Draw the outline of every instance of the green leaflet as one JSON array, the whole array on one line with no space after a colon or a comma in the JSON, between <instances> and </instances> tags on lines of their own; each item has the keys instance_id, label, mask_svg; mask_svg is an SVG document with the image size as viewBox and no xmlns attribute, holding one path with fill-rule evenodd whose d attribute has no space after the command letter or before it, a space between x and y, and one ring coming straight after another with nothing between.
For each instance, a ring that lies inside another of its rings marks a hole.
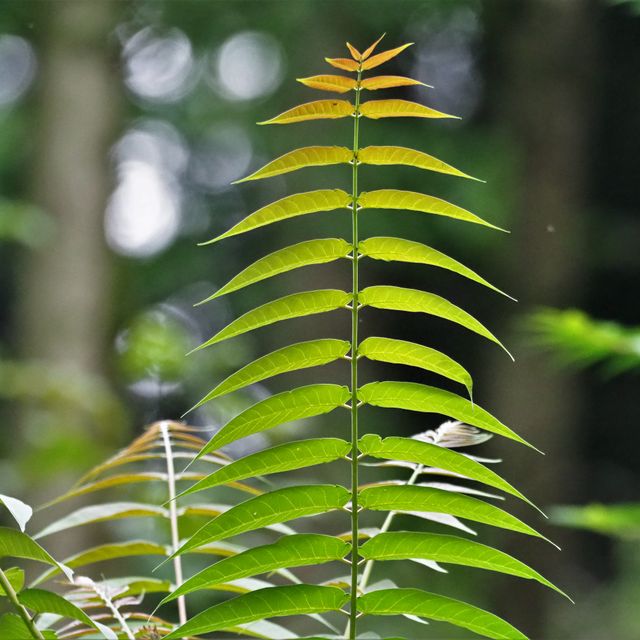
<instances>
[{"instance_id":1,"label":"green leaflet","mask_svg":"<svg viewBox=\"0 0 640 640\"><path fill-rule=\"evenodd\" d=\"M429 487L410 485L384 485L366 488L360 491L360 504L365 508L373 510L390 511L420 511L434 513L443 513L485 524L541 538L547 540L543 536L514 516L495 506L473 497L455 492Z\"/></svg>"},{"instance_id":2,"label":"green leaflet","mask_svg":"<svg viewBox=\"0 0 640 640\"><path fill-rule=\"evenodd\" d=\"M482 324L467 312L441 297L431 293L418 290L392 286L371 286L361 291L358 297L359 303L363 306L369 306L380 309L425 313L445 319L460 325L486 338L499 346L513 359L510 353L494 335Z\"/></svg>"},{"instance_id":3,"label":"green leaflet","mask_svg":"<svg viewBox=\"0 0 640 640\"><path fill-rule=\"evenodd\" d=\"M74 569L102 561L135 556L152 555L157 555L166 556L168 552L165 546L154 542L142 540L133 540L120 543L112 543L100 545L90 548L66 558L64 561L65 566ZM54 568L39 576L33 584L35 586L44 582L61 572L58 568Z\"/></svg>"},{"instance_id":4,"label":"green leaflet","mask_svg":"<svg viewBox=\"0 0 640 640\"><path fill-rule=\"evenodd\" d=\"M57 562L53 557L28 535L20 531L10 528L4 527L0 527L0 559L7 557L28 559L51 565L63 571L66 577L71 580L73 572L62 564Z\"/></svg>"},{"instance_id":5,"label":"green leaflet","mask_svg":"<svg viewBox=\"0 0 640 640\"><path fill-rule=\"evenodd\" d=\"M241 272L214 294L198 304L203 304L221 296L277 275L299 268L311 265L327 263L347 256L352 250L351 244L342 239L331 238L302 242L276 251L258 260Z\"/></svg>"},{"instance_id":6,"label":"green leaflet","mask_svg":"<svg viewBox=\"0 0 640 640\"><path fill-rule=\"evenodd\" d=\"M336 438L318 438L299 441L289 442L247 455L219 469L181 493L178 497L184 496L233 481L287 471L330 462L342 458L347 455L350 449L350 443Z\"/></svg>"},{"instance_id":7,"label":"green leaflet","mask_svg":"<svg viewBox=\"0 0 640 640\"><path fill-rule=\"evenodd\" d=\"M246 217L226 232L200 245L204 246L217 242L222 239L238 235L280 221L298 216L344 208L348 208L351 203L351 197L341 189L324 189L291 195L265 206Z\"/></svg>"},{"instance_id":8,"label":"green leaflet","mask_svg":"<svg viewBox=\"0 0 640 640\"><path fill-rule=\"evenodd\" d=\"M387 460L400 460L437 468L456 473L468 478L499 489L524 501L534 506L525 496L494 472L478 462L460 453L444 447L414 439L398 437L390 437L383 439L376 435L369 434L362 437L359 442L359 450L366 455Z\"/></svg>"},{"instance_id":9,"label":"green leaflet","mask_svg":"<svg viewBox=\"0 0 640 640\"><path fill-rule=\"evenodd\" d=\"M456 536L417 532L387 532L376 535L360 547L361 556L369 560L383 560L421 559L485 569L536 581L567 597L562 591L537 572L520 561L505 553L483 544Z\"/></svg>"},{"instance_id":10,"label":"green leaflet","mask_svg":"<svg viewBox=\"0 0 640 640\"><path fill-rule=\"evenodd\" d=\"M205 544L228 538L245 532L255 530L268 525L286 522L293 519L319 514L342 508L350 498L350 492L338 485L305 485L303 486L285 487L247 500L222 513L199 529L173 556L181 554Z\"/></svg>"},{"instance_id":11,"label":"green leaflet","mask_svg":"<svg viewBox=\"0 0 640 640\"><path fill-rule=\"evenodd\" d=\"M168 517L168 511L156 505L130 502L119 502L115 503L104 503L80 508L52 523L39 532L34 538L38 539L73 527L99 522L132 517Z\"/></svg>"},{"instance_id":12,"label":"green leaflet","mask_svg":"<svg viewBox=\"0 0 640 640\"><path fill-rule=\"evenodd\" d=\"M426 245L413 241L390 237L373 237L360 242L359 247L360 254L376 260L391 261L429 265L449 270L489 288L513 300L512 297L500 290L463 264Z\"/></svg>"},{"instance_id":13,"label":"green leaflet","mask_svg":"<svg viewBox=\"0 0 640 640\"><path fill-rule=\"evenodd\" d=\"M388 589L371 592L358 598L358 608L362 613L370 615L397 615L408 614L430 619L447 622L473 631L485 637L497 640L528 640L525 636L511 625L500 618L490 613L476 607L454 599L430 593L417 589Z\"/></svg>"},{"instance_id":14,"label":"green leaflet","mask_svg":"<svg viewBox=\"0 0 640 640\"><path fill-rule=\"evenodd\" d=\"M383 100L371 100L362 104L360 108L360 113L365 117L372 119L377 119L391 117L398 117L441 118L461 119L459 117L444 113L417 103L409 101L396 99L385 99Z\"/></svg>"},{"instance_id":15,"label":"green leaflet","mask_svg":"<svg viewBox=\"0 0 640 640\"><path fill-rule=\"evenodd\" d=\"M259 402L240 413L219 430L197 455L198 459L210 451L214 451L239 439L277 426L284 423L327 413L347 402L351 395L347 386L329 384L314 384L273 395Z\"/></svg>"},{"instance_id":16,"label":"green leaflet","mask_svg":"<svg viewBox=\"0 0 640 640\"><path fill-rule=\"evenodd\" d=\"M23 588L25 579L25 575L23 570L17 567L12 567L7 569L3 570L6 578L11 586L15 592L19 592ZM5 592L2 585L0 583L0 597L6 596Z\"/></svg>"},{"instance_id":17,"label":"green leaflet","mask_svg":"<svg viewBox=\"0 0 640 640\"><path fill-rule=\"evenodd\" d=\"M434 387L416 383L387 381L370 383L358 389L358 398L363 402L380 407L404 409L429 413L438 413L519 442L535 449L534 447L482 408L466 399L444 390Z\"/></svg>"},{"instance_id":18,"label":"green leaflet","mask_svg":"<svg viewBox=\"0 0 640 640\"><path fill-rule=\"evenodd\" d=\"M289 124L308 120L329 119L337 119L347 117L352 115L354 111L353 105L346 100L322 100L314 101L297 106L290 109L269 120L257 123L260 125L275 124Z\"/></svg>"},{"instance_id":19,"label":"green leaflet","mask_svg":"<svg viewBox=\"0 0 640 640\"><path fill-rule=\"evenodd\" d=\"M284 347L255 360L224 380L196 404L194 408L198 407L217 397L224 395L258 382L283 373L324 365L344 357L349 351L351 347L350 342L344 340L330 339L319 339L310 341L298 343Z\"/></svg>"},{"instance_id":20,"label":"green leaflet","mask_svg":"<svg viewBox=\"0 0 640 640\"><path fill-rule=\"evenodd\" d=\"M334 587L327 587L307 585L291 585L293 586L273 587L259 590L216 605L193 617L189 621L166 636L164 640L173 640L187 636L198 635L225 629L243 623L270 617L317 613L339 610L349 597L343 591Z\"/></svg>"},{"instance_id":21,"label":"green leaflet","mask_svg":"<svg viewBox=\"0 0 640 640\"><path fill-rule=\"evenodd\" d=\"M267 303L248 312L236 319L200 346L193 350L194 352L220 342L258 328L284 320L322 313L345 307L352 300L352 295L343 291L331 289L326 289L292 294Z\"/></svg>"},{"instance_id":22,"label":"green leaflet","mask_svg":"<svg viewBox=\"0 0 640 640\"><path fill-rule=\"evenodd\" d=\"M160 605L193 591L243 578L281 569L326 563L344 558L351 550L350 544L335 537L317 534L298 534L282 537L275 543L253 548L234 556L222 560L204 569L189 579L163 600Z\"/></svg>"},{"instance_id":23,"label":"green leaflet","mask_svg":"<svg viewBox=\"0 0 640 640\"><path fill-rule=\"evenodd\" d=\"M489 227L496 230L505 231L462 208L435 197L415 192L390 189L384 189L361 193L358 198L358 204L361 209L402 209L448 217Z\"/></svg>"},{"instance_id":24,"label":"green leaflet","mask_svg":"<svg viewBox=\"0 0 640 640\"><path fill-rule=\"evenodd\" d=\"M267 178L298 170L298 169L315 166L321 166L348 163L353 159L353 151L345 147L335 146L310 146L291 151L270 162L260 169L248 176L232 183L236 184L252 180Z\"/></svg>"},{"instance_id":25,"label":"green leaflet","mask_svg":"<svg viewBox=\"0 0 640 640\"><path fill-rule=\"evenodd\" d=\"M367 359L397 364L403 364L434 372L463 385L471 398L473 381L470 374L459 364L448 356L434 349L406 341L379 337L371 337L366 339L358 346L358 355L366 357Z\"/></svg>"},{"instance_id":26,"label":"green leaflet","mask_svg":"<svg viewBox=\"0 0 640 640\"><path fill-rule=\"evenodd\" d=\"M430 155L410 148L394 146L370 146L360 150L358 154L358 161L362 164L376 165L380 166L389 165L404 165L465 178L481 182L483 182Z\"/></svg>"}]
</instances>

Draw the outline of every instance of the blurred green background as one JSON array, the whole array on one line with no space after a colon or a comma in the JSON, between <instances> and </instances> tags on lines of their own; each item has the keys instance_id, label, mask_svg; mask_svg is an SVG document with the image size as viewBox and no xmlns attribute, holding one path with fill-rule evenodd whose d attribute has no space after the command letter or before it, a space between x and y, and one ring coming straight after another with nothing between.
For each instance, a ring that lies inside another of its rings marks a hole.
<instances>
[{"instance_id":1,"label":"blurred green background","mask_svg":"<svg viewBox=\"0 0 640 640\"><path fill-rule=\"evenodd\" d=\"M476 400L545 452L547 457L494 440L482 448L485 455L504 458L503 473L540 505L640 500L637 436L640 408L637 374L609 379L597 372L564 372L534 347L522 321L539 306L579 307L600 318L639 324L640 233L638 171L640 128L640 21L637 3L587 0L349 0L3 1L0 5L0 479L1 492L39 503L55 495L87 468L126 443L152 420L178 417L226 375L250 359L299 338L349 335L349 317L340 313L275 326L185 358L184 354L236 315L281 294L317 287L349 287L349 265L341 262L287 274L200 307L192 307L254 259L297 240L349 235L349 219L336 212L295 220L212 247L196 247L249 212L288 193L324 187L350 188L350 171L344 168L313 169L246 185L229 184L289 149L310 144L350 144L351 121L320 122L277 128L254 124L301 102L325 97L296 83L295 78L329 71L322 58L345 55L344 40L364 48L385 31L388 47L412 41L416 44L384 70L421 79L435 88L398 90L396 94L463 117L461 122L399 120L365 121L360 132L364 144L412 145L488 182L484 184L398 167L362 169L362 189L389 187L421 191L445 198L511 230L510 236L417 214L373 213L362 218L363 235L395 234L427 243L464 262L520 300L518 305L445 272L380 263L363 262L363 284L387 283L431 290L459 303L496 331L516 354L515 365L489 344L436 320L367 310L362 320L365 334L401 337L441 348L467 366L476 380ZM563 552L507 535L502 546L530 563L575 597L575 607L525 581L453 570L453 580L422 568L406 578L490 608L539 639L640 638L640 540L615 542L599 535L547 526L515 504L513 508L563 546ZM203 407L189 417L193 424L214 427L257 398L291 386L292 376ZM367 431L410 434L439 424L437 417L366 410L362 418ZM365 378L430 380L426 375L371 363L363 368ZM347 380L345 364L295 375L298 380ZM344 434L349 424L334 417L314 422L305 433ZM267 436L277 442L286 428Z\"/></svg>"}]
</instances>

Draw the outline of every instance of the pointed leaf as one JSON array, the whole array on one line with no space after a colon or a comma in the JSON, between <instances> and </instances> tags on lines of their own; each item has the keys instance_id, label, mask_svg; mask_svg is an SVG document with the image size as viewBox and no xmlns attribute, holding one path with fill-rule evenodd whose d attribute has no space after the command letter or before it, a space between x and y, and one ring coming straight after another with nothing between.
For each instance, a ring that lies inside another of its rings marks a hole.
<instances>
[{"instance_id":1,"label":"pointed leaf","mask_svg":"<svg viewBox=\"0 0 640 640\"><path fill-rule=\"evenodd\" d=\"M426 245L413 241L389 237L373 237L360 242L358 250L361 254L377 260L403 262L428 265L446 269L485 286L513 300L510 296L494 286L476 273L461 263Z\"/></svg>"},{"instance_id":2,"label":"pointed leaf","mask_svg":"<svg viewBox=\"0 0 640 640\"><path fill-rule=\"evenodd\" d=\"M443 513L485 524L541 538L547 540L543 536L511 514L493 505L467 495L430 487L410 485L386 485L361 489L359 502L363 508L379 511L415 511Z\"/></svg>"},{"instance_id":3,"label":"pointed leaf","mask_svg":"<svg viewBox=\"0 0 640 640\"><path fill-rule=\"evenodd\" d=\"M401 76L389 75L384 76L377 76L364 79L361 82L361 89L375 90L405 86L412 86L419 85L429 87L429 85L413 79Z\"/></svg>"},{"instance_id":4,"label":"pointed leaf","mask_svg":"<svg viewBox=\"0 0 640 640\"><path fill-rule=\"evenodd\" d=\"M351 396L348 387L330 384L314 384L273 395L253 405L235 417L219 430L200 452L197 457L201 457L210 451L216 450L241 438L270 429L284 423L309 417L325 414L344 404Z\"/></svg>"},{"instance_id":5,"label":"pointed leaf","mask_svg":"<svg viewBox=\"0 0 640 640\"><path fill-rule=\"evenodd\" d=\"M53 557L28 535L20 531L10 528L4 527L0 527L0 559L7 557L28 559L52 565L59 568L64 572L68 579L71 579L73 572L62 564L57 562Z\"/></svg>"},{"instance_id":6,"label":"pointed leaf","mask_svg":"<svg viewBox=\"0 0 640 640\"><path fill-rule=\"evenodd\" d=\"M365 60L372 54L376 47L384 37L385 37L386 33L383 33L377 40L364 51L362 55L362 59Z\"/></svg>"},{"instance_id":7,"label":"pointed leaf","mask_svg":"<svg viewBox=\"0 0 640 640\"><path fill-rule=\"evenodd\" d=\"M345 191L338 189L323 189L288 196L266 206L249 215L226 232L209 241L200 244L203 246L217 242L221 239L241 234L267 225L287 219L304 215L350 207L352 199Z\"/></svg>"},{"instance_id":8,"label":"pointed leaf","mask_svg":"<svg viewBox=\"0 0 640 640\"><path fill-rule=\"evenodd\" d=\"M371 100L364 103L360 106L360 114L365 117L372 119L377 119L391 117L413 117L433 119L460 119L459 117L441 112L418 103L405 100L395 99L385 99L383 100Z\"/></svg>"},{"instance_id":9,"label":"pointed leaf","mask_svg":"<svg viewBox=\"0 0 640 640\"><path fill-rule=\"evenodd\" d=\"M259 122L260 125L273 124L287 124L310 120L329 119L339 119L353 115L354 111L354 106L349 102L345 100L337 100L321 100L309 102L292 108L267 121Z\"/></svg>"},{"instance_id":10,"label":"pointed leaf","mask_svg":"<svg viewBox=\"0 0 640 640\"><path fill-rule=\"evenodd\" d=\"M25 580L25 575L23 570L17 567L11 567L11 568L3 570L5 576L11 586L16 593L20 591L23 588ZM6 596L3 586L0 583L0 597Z\"/></svg>"},{"instance_id":11,"label":"pointed leaf","mask_svg":"<svg viewBox=\"0 0 640 640\"><path fill-rule=\"evenodd\" d=\"M511 625L498 617L490 613L476 607L454 599L430 593L418 589L403 588L376 591L368 593L358 598L358 608L362 613L370 615L400 615L407 614L416 615L424 618L447 622L470 630L493 640L528 640L525 636Z\"/></svg>"},{"instance_id":12,"label":"pointed leaf","mask_svg":"<svg viewBox=\"0 0 640 640\"><path fill-rule=\"evenodd\" d=\"M0 494L0 504L4 505L19 526L20 530L24 532L26 524L30 519L33 513L33 509L28 505L19 499L9 496Z\"/></svg>"},{"instance_id":13,"label":"pointed leaf","mask_svg":"<svg viewBox=\"0 0 640 640\"><path fill-rule=\"evenodd\" d=\"M299 534L282 537L275 543L253 548L230 558L226 558L204 569L186 581L159 604L161 605L182 595L214 585L281 569L320 564L342 559L351 551L351 544L331 536L315 534Z\"/></svg>"},{"instance_id":14,"label":"pointed leaf","mask_svg":"<svg viewBox=\"0 0 640 640\"><path fill-rule=\"evenodd\" d=\"M339 93L345 93L356 88L356 80L348 77L333 75L317 75L306 78L298 78L297 81L311 88Z\"/></svg>"},{"instance_id":15,"label":"pointed leaf","mask_svg":"<svg viewBox=\"0 0 640 640\"><path fill-rule=\"evenodd\" d=\"M347 256L352 250L351 244L342 239L332 238L326 238L302 242L276 251L258 260L241 272L214 294L198 304L203 304L221 296L238 290L250 285L280 274L299 268L311 265L328 263Z\"/></svg>"},{"instance_id":16,"label":"pointed leaf","mask_svg":"<svg viewBox=\"0 0 640 640\"><path fill-rule=\"evenodd\" d=\"M321 166L350 163L353 158L353 152L346 147L332 146L310 146L291 151L270 162L260 169L247 177L233 182L236 184L252 180L267 178L298 170L306 167Z\"/></svg>"},{"instance_id":17,"label":"pointed leaf","mask_svg":"<svg viewBox=\"0 0 640 640\"><path fill-rule=\"evenodd\" d=\"M232 322L195 350L199 350L228 339L279 321L328 312L345 307L351 300L351 294L340 290L326 289L292 294L267 303L244 314Z\"/></svg>"},{"instance_id":18,"label":"pointed leaf","mask_svg":"<svg viewBox=\"0 0 640 640\"><path fill-rule=\"evenodd\" d=\"M339 69L348 71L353 72L358 70L359 66L358 62L351 59L345 58L325 58L325 61L332 66Z\"/></svg>"},{"instance_id":19,"label":"pointed leaf","mask_svg":"<svg viewBox=\"0 0 640 640\"><path fill-rule=\"evenodd\" d=\"M174 555L178 555L202 545L231 537L248 531L252 531L268 525L286 522L297 518L315 515L342 508L351 497L349 490L337 485L303 485L281 488L247 500L231 508L206 524L193 535Z\"/></svg>"},{"instance_id":20,"label":"pointed leaf","mask_svg":"<svg viewBox=\"0 0 640 640\"><path fill-rule=\"evenodd\" d=\"M430 155L410 148L393 146L368 146L358 152L358 159L359 163L364 164L381 166L394 165L403 165L469 179L479 181L478 179L462 172L450 165Z\"/></svg>"},{"instance_id":21,"label":"pointed leaf","mask_svg":"<svg viewBox=\"0 0 640 640\"><path fill-rule=\"evenodd\" d=\"M346 45L349 50L350 53L355 61L360 61L362 58L362 54L352 45L348 42L346 42Z\"/></svg>"},{"instance_id":22,"label":"pointed leaf","mask_svg":"<svg viewBox=\"0 0 640 640\"><path fill-rule=\"evenodd\" d=\"M423 313L436 316L458 324L484 337L500 346L511 358L511 355L502 344L486 327L465 311L443 298L434 294L413 289L391 286L372 286L361 291L358 297L359 303L364 306L369 306L380 309Z\"/></svg>"},{"instance_id":23,"label":"pointed leaf","mask_svg":"<svg viewBox=\"0 0 640 640\"><path fill-rule=\"evenodd\" d=\"M359 209L402 209L448 217L489 227L496 230L505 231L499 227L491 224L472 213L438 198L431 196L414 192L390 189L384 189L360 194L358 201Z\"/></svg>"},{"instance_id":24,"label":"pointed leaf","mask_svg":"<svg viewBox=\"0 0 640 640\"><path fill-rule=\"evenodd\" d=\"M39 532L34 538L38 539L74 527L99 522L132 517L168 517L168 510L155 505L130 502L117 502L83 507L52 523Z\"/></svg>"},{"instance_id":25,"label":"pointed leaf","mask_svg":"<svg viewBox=\"0 0 640 640\"><path fill-rule=\"evenodd\" d=\"M389 460L401 460L432 467L459 474L465 477L499 489L528 503L532 504L526 497L497 474L481 464L464 455L441 446L410 438L390 437L383 439L377 435L369 434L362 437L359 442L359 448L362 453L377 458Z\"/></svg>"},{"instance_id":26,"label":"pointed leaf","mask_svg":"<svg viewBox=\"0 0 640 640\"><path fill-rule=\"evenodd\" d=\"M260 590L240 596L214 606L198 614L166 636L164 640L174 640L188 636L199 635L225 629L243 623L270 617L317 613L340 610L349 597L341 590L334 587L327 587L308 585L291 585L293 586L274 587Z\"/></svg>"},{"instance_id":27,"label":"pointed leaf","mask_svg":"<svg viewBox=\"0 0 640 640\"><path fill-rule=\"evenodd\" d=\"M395 57L414 43L408 43L397 47L377 54L364 61L362 65L362 70L368 70L376 67Z\"/></svg>"},{"instance_id":28,"label":"pointed leaf","mask_svg":"<svg viewBox=\"0 0 640 640\"><path fill-rule=\"evenodd\" d=\"M195 406L199 406L213 399L269 378L285 373L323 365L344 357L349 351L351 347L350 342L344 340L330 339L318 339L289 345L257 359L234 373L219 384Z\"/></svg>"},{"instance_id":29,"label":"pointed leaf","mask_svg":"<svg viewBox=\"0 0 640 640\"><path fill-rule=\"evenodd\" d=\"M198 482L177 497L187 495L236 480L256 477L298 469L334 461L347 455L350 449L350 444L343 440L335 438L319 438L299 441L287 442L243 457L219 469Z\"/></svg>"},{"instance_id":30,"label":"pointed leaf","mask_svg":"<svg viewBox=\"0 0 640 640\"><path fill-rule=\"evenodd\" d=\"M363 356L370 360L412 366L437 373L463 385L471 396L473 383L470 374L459 364L448 356L434 349L410 342L380 337L371 337L364 340L358 347L358 356Z\"/></svg>"},{"instance_id":31,"label":"pointed leaf","mask_svg":"<svg viewBox=\"0 0 640 640\"><path fill-rule=\"evenodd\" d=\"M482 408L466 399L450 392L434 387L417 383L388 381L370 383L358 389L358 399L365 403L380 407L404 409L429 413L437 413L511 439L531 447L535 448Z\"/></svg>"},{"instance_id":32,"label":"pointed leaf","mask_svg":"<svg viewBox=\"0 0 640 640\"><path fill-rule=\"evenodd\" d=\"M379 534L362 545L359 550L361 556L368 560L388 560L421 559L485 569L536 581L566 596L562 591L537 572L520 561L505 553L483 544L456 536L417 532L387 532Z\"/></svg>"}]
</instances>

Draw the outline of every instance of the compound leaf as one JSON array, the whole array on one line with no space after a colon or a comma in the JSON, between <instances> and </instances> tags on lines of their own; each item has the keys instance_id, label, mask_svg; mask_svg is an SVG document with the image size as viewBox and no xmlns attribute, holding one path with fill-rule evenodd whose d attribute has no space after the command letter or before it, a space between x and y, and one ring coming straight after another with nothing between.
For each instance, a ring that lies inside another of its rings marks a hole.
<instances>
[{"instance_id":1,"label":"compound leaf","mask_svg":"<svg viewBox=\"0 0 640 640\"><path fill-rule=\"evenodd\" d=\"M239 414L222 427L202 449L197 456L199 458L211 451L216 450L241 438L270 429L284 423L309 417L325 414L344 404L351 396L348 387L334 384L314 384L273 395L253 405Z\"/></svg>"},{"instance_id":2,"label":"compound leaf","mask_svg":"<svg viewBox=\"0 0 640 640\"><path fill-rule=\"evenodd\" d=\"M303 485L282 488L255 497L240 503L219 515L199 529L174 555L178 555L206 544L258 529L268 525L286 522L297 518L315 515L342 508L352 496L348 490L338 485Z\"/></svg>"},{"instance_id":3,"label":"compound leaf","mask_svg":"<svg viewBox=\"0 0 640 640\"><path fill-rule=\"evenodd\" d=\"M338 588L308 585L293 585L261 589L232 599L214 606L198 614L166 636L164 640L174 640L188 636L198 635L229 628L239 624L271 617L319 613L339 610L348 599L348 595Z\"/></svg>"},{"instance_id":4,"label":"compound leaf","mask_svg":"<svg viewBox=\"0 0 640 640\"><path fill-rule=\"evenodd\" d=\"M329 119L337 119L351 116L354 112L354 106L347 100L320 100L307 103L292 108L267 121L259 122L258 125L275 124L287 124L310 120Z\"/></svg>"},{"instance_id":5,"label":"compound leaf","mask_svg":"<svg viewBox=\"0 0 640 640\"><path fill-rule=\"evenodd\" d=\"M204 246L217 242L222 239L241 234L283 220L308 214L334 210L348 207L352 200L351 196L341 189L321 189L287 196L275 202L265 206L246 217L226 232L200 245Z\"/></svg>"},{"instance_id":6,"label":"compound leaf","mask_svg":"<svg viewBox=\"0 0 640 640\"><path fill-rule=\"evenodd\" d=\"M347 256L352 250L352 245L343 239L333 238L306 241L278 250L258 260L241 272L214 294L198 304L203 304L221 296L277 275L299 268L311 265L328 263Z\"/></svg>"},{"instance_id":7,"label":"compound leaf","mask_svg":"<svg viewBox=\"0 0 640 640\"><path fill-rule=\"evenodd\" d=\"M326 289L292 294L264 304L244 314L230 323L211 338L194 350L199 350L228 339L245 333L280 321L332 311L346 306L352 299L351 293L333 289Z\"/></svg>"},{"instance_id":8,"label":"compound leaf","mask_svg":"<svg viewBox=\"0 0 640 640\"><path fill-rule=\"evenodd\" d=\"M248 455L224 466L201 480L180 494L180 497L233 481L303 468L337 460L346 456L350 449L350 444L343 440L335 438L319 438L299 441L288 442L260 451Z\"/></svg>"},{"instance_id":9,"label":"compound leaf","mask_svg":"<svg viewBox=\"0 0 640 640\"><path fill-rule=\"evenodd\" d=\"M358 598L358 608L362 613L370 615L404 615L408 614L434 620L447 622L473 631L485 637L495 640L527 640L525 636L511 625L500 618L479 608L454 599L412 588L402 588L400 589L387 589L370 592Z\"/></svg>"},{"instance_id":10,"label":"compound leaf","mask_svg":"<svg viewBox=\"0 0 640 640\"><path fill-rule=\"evenodd\" d=\"M383 189L370 192L361 193L358 199L358 204L361 209L390 209L397 210L401 209L443 216L477 224L501 231L506 231L490 223L462 208L435 197L415 192L391 189Z\"/></svg>"},{"instance_id":11,"label":"compound leaf","mask_svg":"<svg viewBox=\"0 0 640 640\"><path fill-rule=\"evenodd\" d=\"M274 543L253 548L239 554L222 560L204 569L186 581L162 601L160 605L193 591L243 578L281 569L326 563L344 558L350 551L351 545L341 539L326 535L314 534L297 534L283 537Z\"/></svg>"}]
</instances>

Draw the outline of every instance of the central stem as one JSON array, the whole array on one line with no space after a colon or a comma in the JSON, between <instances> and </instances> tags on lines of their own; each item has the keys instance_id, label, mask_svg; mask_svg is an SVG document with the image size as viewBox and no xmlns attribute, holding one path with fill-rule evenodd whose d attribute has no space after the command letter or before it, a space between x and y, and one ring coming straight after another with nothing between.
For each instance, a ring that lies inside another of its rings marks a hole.
<instances>
[{"instance_id":1,"label":"central stem","mask_svg":"<svg viewBox=\"0 0 640 640\"><path fill-rule=\"evenodd\" d=\"M358 70L355 93L352 182L352 285L353 297L352 301L351 370L351 503L351 523L352 537L350 612L348 631L349 640L355 640L357 636L357 607L359 572L359 547L358 540L359 536L358 473L358 399L357 395L358 383L358 340L359 274L358 270L359 262L358 207L358 165L361 77L361 69Z\"/></svg>"}]
</instances>

